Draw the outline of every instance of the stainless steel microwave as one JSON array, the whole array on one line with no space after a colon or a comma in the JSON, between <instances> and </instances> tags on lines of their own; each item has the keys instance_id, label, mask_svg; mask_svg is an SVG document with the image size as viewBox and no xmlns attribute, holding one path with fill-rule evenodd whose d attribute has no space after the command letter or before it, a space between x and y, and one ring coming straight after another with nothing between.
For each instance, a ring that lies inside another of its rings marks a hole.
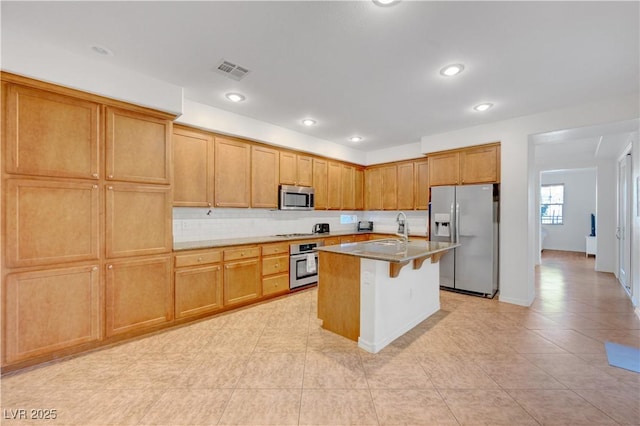
<instances>
[{"instance_id":1,"label":"stainless steel microwave","mask_svg":"<svg viewBox=\"0 0 640 426\"><path fill-rule=\"evenodd\" d=\"M314 210L314 189L310 187L306 187L286 185L281 185L279 192L279 209L284 210Z\"/></svg>"}]
</instances>

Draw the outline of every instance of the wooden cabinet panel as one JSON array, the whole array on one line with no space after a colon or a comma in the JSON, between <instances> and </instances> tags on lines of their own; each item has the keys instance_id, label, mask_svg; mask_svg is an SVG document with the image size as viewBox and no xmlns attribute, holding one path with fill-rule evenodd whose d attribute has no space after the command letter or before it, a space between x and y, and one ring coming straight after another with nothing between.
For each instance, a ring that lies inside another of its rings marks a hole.
<instances>
[{"instance_id":1,"label":"wooden cabinet panel","mask_svg":"<svg viewBox=\"0 0 640 426\"><path fill-rule=\"evenodd\" d=\"M280 184L296 185L297 179L297 156L295 153L287 152L280 152L280 161L279 180Z\"/></svg>"},{"instance_id":2,"label":"wooden cabinet panel","mask_svg":"<svg viewBox=\"0 0 640 426\"><path fill-rule=\"evenodd\" d=\"M353 237L355 242L361 242L368 241L369 239L369 234L357 234Z\"/></svg>"},{"instance_id":3,"label":"wooden cabinet panel","mask_svg":"<svg viewBox=\"0 0 640 426\"><path fill-rule=\"evenodd\" d=\"M415 209L420 210L427 210L429 207L429 174L428 159L423 161L418 161L414 163L415 173Z\"/></svg>"},{"instance_id":4,"label":"wooden cabinet panel","mask_svg":"<svg viewBox=\"0 0 640 426\"><path fill-rule=\"evenodd\" d=\"M98 143L100 131L99 126L100 117L98 104L41 90L17 86L9 85L6 100L6 141L6 172L11 173L46 176L96 179L100 176Z\"/></svg>"},{"instance_id":5,"label":"wooden cabinet panel","mask_svg":"<svg viewBox=\"0 0 640 426\"><path fill-rule=\"evenodd\" d=\"M488 183L499 182L499 172L500 166L499 147L494 145L492 146L484 146L466 149L460 152L461 181L463 184L482 183Z\"/></svg>"},{"instance_id":6,"label":"wooden cabinet panel","mask_svg":"<svg viewBox=\"0 0 640 426\"><path fill-rule=\"evenodd\" d=\"M220 137L215 137L215 166L214 170L215 180L215 205L218 207L249 207L250 203L250 190L251 184L250 177L251 171L250 167L251 161L251 154L250 145L245 143Z\"/></svg>"},{"instance_id":7,"label":"wooden cabinet panel","mask_svg":"<svg viewBox=\"0 0 640 426\"><path fill-rule=\"evenodd\" d=\"M4 342L5 362L10 363L49 353L62 349L97 340L101 337L101 295L98 265L89 266L77 266L59 269L11 274L7 276L3 291L4 307Z\"/></svg>"},{"instance_id":8,"label":"wooden cabinet panel","mask_svg":"<svg viewBox=\"0 0 640 426\"><path fill-rule=\"evenodd\" d=\"M143 329L164 323L172 319L173 305L173 292L171 268L171 256L155 256L142 259L121 261L108 263L106 268L106 334L110 336Z\"/></svg>"},{"instance_id":9,"label":"wooden cabinet panel","mask_svg":"<svg viewBox=\"0 0 640 426\"><path fill-rule=\"evenodd\" d=\"M289 255L283 256L274 256L266 257L262 259L262 276L277 274L285 272L289 270Z\"/></svg>"},{"instance_id":10,"label":"wooden cabinet panel","mask_svg":"<svg viewBox=\"0 0 640 426\"><path fill-rule=\"evenodd\" d=\"M340 244L340 238L338 237L329 237L324 239L324 245L327 246L336 245Z\"/></svg>"},{"instance_id":11,"label":"wooden cabinet panel","mask_svg":"<svg viewBox=\"0 0 640 426\"><path fill-rule=\"evenodd\" d=\"M252 146L251 153L251 180L252 184L251 197L251 206L257 208L278 208L279 163L279 153L277 150L259 146Z\"/></svg>"},{"instance_id":12,"label":"wooden cabinet panel","mask_svg":"<svg viewBox=\"0 0 640 426\"><path fill-rule=\"evenodd\" d=\"M282 274L280 275L271 276L263 278L262 285L262 292L263 296L266 296L279 293L283 293L289 291L289 274Z\"/></svg>"},{"instance_id":13,"label":"wooden cabinet panel","mask_svg":"<svg viewBox=\"0 0 640 426\"><path fill-rule=\"evenodd\" d=\"M99 253L99 189L97 184L50 180L8 179L6 183L6 256L8 266L13 267L39 265L86 260L98 260Z\"/></svg>"},{"instance_id":14,"label":"wooden cabinet panel","mask_svg":"<svg viewBox=\"0 0 640 426\"><path fill-rule=\"evenodd\" d=\"M339 238L339 243L341 244L352 243L356 241L355 236L353 235L349 235L347 236L343 236Z\"/></svg>"},{"instance_id":15,"label":"wooden cabinet panel","mask_svg":"<svg viewBox=\"0 0 640 426\"><path fill-rule=\"evenodd\" d=\"M297 185L304 186L313 186L313 176L312 157L297 155Z\"/></svg>"},{"instance_id":16,"label":"wooden cabinet panel","mask_svg":"<svg viewBox=\"0 0 640 426\"><path fill-rule=\"evenodd\" d=\"M383 205L382 200L382 175L381 168L365 169L365 210L382 210Z\"/></svg>"},{"instance_id":17,"label":"wooden cabinet panel","mask_svg":"<svg viewBox=\"0 0 640 426\"><path fill-rule=\"evenodd\" d=\"M315 210L322 210L327 209L328 201L328 166L327 161L313 158L313 181L315 205Z\"/></svg>"},{"instance_id":18,"label":"wooden cabinet panel","mask_svg":"<svg viewBox=\"0 0 640 426\"><path fill-rule=\"evenodd\" d=\"M106 256L110 258L116 257L167 253L172 250L172 223L171 192L169 187L156 185L108 184L106 190Z\"/></svg>"},{"instance_id":19,"label":"wooden cabinet panel","mask_svg":"<svg viewBox=\"0 0 640 426\"><path fill-rule=\"evenodd\" d=\"M459 174L460 176L460 163L459 152L455 152L451 153L447 153L428 155L429 167L429 182L430 186L452 185L456 185L460 183Z\"/></svg>"},{"instance_id":20,"label":"wooden cabinet panel","mask_svg":"<svg viewBox=\"0 0 640 426\"><path fill-rule=\"evenodd\" d=\"M289 254L289 243L277 243L273 244L261 245L262 255L265 256L280 254Z\"/></svg>"},{"instance_id":21,"label":"wooden cabinet panel","mask_svg":"<svg viewBox=\"0 0 640 426\"><path fill-rule=\"evenodd\" d=\"M133 182L167 184L171 183L171 133L172 125L171 121L125 110L106 107L106 179Z\"/></svg>"},{"instance_id":22,"label":"wooden cabinet panel","mask_svg":"<svg viewBox=\"0 0 640 426\"><path fill-rule=\"evenodd\" d=\"M382 206L384 210L397 210L397 168L394 164L392 166L381 167L382 179Z\"/></svg>"},{"instance_id":23,"label":"wooden cabinet panel","mask_svg":"<svg viewBox=\"0 0 640 426\"><path fill-rule=\"evenodd\" d=\"M223 307L223 300L222 269L220 264L199 267L185 268L176 270L175 275L175 318L183 318L215 311Z\"/></svg>"},{"instance_id":24,"label":"wooden cabinet panel","mask_svg":"<svg viewBox=\"0 0 640 426\"><path fill-rule=\"evenodd\" d=\"M214 184L213 162L214 156L214 146L213 137L205 133L175 127L173 131L174 184L173 205L188 207L209 207L213 206Z\"/></svg>"},{"instance_id":25,"label":"wooden cabinet panel","mask_svg":"<svg viewBox=\"0 0 640 426\"><path fill-rule=\"evenodd\" d=\"M342 210L355 210L355 168L352 166L342 164L341 181L341 206L340 206Z\"/></svg>"},{"instance_id":26,"label":"wooden cabinet panel","mask_svg":"<svg viewBox=\"0 0 640 426\"><path fill-rule=\"evenodd\" d=\"M355 210L364 210L364 171L361 169L355 169L355 189L354 187L355 194Z\"/></svg>"},{"instance_id":27,"label":"wooden cabinet panel","mask_svg":"<svg viewBox=\"0 0 640 426\"><path fill-rule=\"evenodd\" d=\"M397 165L397 209L402 210L410 210L414 209L414 166L413 161L409 163L402 163Z\"/></svg>"},{"instance_id":28,"label":"wooden cabinet panel","mask_svg":"<svg viewBox=\"0 0 640 426\"><path fill-rule=\"evenodd\" d=\"M340 163L328 161L328 166L327 175L328 179L327 190L327 209L340 209L342 202L342 190L341 186L342 168Z\"/></svg>"},{"instance_id":29,"label":"wooden cabinet panel","mask_svg":"<svg viewBox=\"0 0 640 426\"><path fill-rule=\"evenodd\" d=\"M233 305L242 303L257 299L261 296L261 284L260 263L258 257L254 259L224 263L224 279L223 277L224 289L223 294L225 306Z\"/></svg>"}]
</instances>

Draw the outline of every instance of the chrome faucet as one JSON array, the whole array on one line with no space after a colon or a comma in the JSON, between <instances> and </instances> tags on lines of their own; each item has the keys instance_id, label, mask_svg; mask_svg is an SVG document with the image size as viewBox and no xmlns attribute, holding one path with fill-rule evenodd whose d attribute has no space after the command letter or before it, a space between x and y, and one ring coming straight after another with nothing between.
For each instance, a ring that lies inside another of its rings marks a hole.
<instances>
[{"instance_id":1,"label":"chrome faucet","mask_svg":"<svg viewBox=\"0 0 640 426\"><path fill-rule=\"evenodd\" d=\"M405 243L408 242L408 238L409 230L406 214L404 212L400 211L399 212L396 218L396 222L398 223L398 229L396 233L396 235L402 237Z\"/></svg>"}]
</instances>

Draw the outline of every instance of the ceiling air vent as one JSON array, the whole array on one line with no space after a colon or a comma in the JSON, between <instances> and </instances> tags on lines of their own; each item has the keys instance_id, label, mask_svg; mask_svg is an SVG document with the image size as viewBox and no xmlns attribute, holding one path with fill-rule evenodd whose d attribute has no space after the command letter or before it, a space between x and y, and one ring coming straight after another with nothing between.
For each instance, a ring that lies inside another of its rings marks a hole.
<instances>
[{"instance_id":1,"label":"ceiling air vent","mask_svg":"<svg viewBox=\"0 0 640 426\"><path fill-rule=\"evenodd\" d=\"M249 70L245 68L228 61L222 60L220 64L215 69L217 72L235 80L238 81L245 77L249 72Z\"/></svg>"}]
</instances>

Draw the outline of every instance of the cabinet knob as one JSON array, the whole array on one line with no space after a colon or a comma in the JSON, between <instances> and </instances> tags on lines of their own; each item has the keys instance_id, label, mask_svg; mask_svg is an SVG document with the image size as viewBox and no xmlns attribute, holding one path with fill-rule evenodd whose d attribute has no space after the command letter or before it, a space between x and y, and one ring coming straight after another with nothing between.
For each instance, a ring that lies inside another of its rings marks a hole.
<instances>
[{"instance_id":1,"label":"cabinet knob","mask_svg":"<svg viewBox=\"0 0 640 426\"><path fill-rule=\"evenodd\" d=\"M113 265L108 265L107 268L109 269L113 269Z\"/></svg>"},{"instance_id":2,"label":"cabinet knob","mask_svg":"<svg viewBox=\"0 0 640 426\"><path fill-rule=\"evenodd\" d=\"M99 187L96 185L92 185L93 190L94 189L97 189Z\"/></svg>"},{"instance_id":3,"label":"cabinet knob","mask_svg":"<svg viewBox=\"0 0 640 426\"><path fill-rule=\"evenodd\" d=\"M275 264L274 267L274 268L278 268L279 266L279 264Z\"/></svg>"},{"instance_id":4,"label":"cabinet knob","mask_svg":"<svg viewBox=\"0 0 640 426\"><path fill-rule=\"evenodd\" d=\"M197 261L200 262L202 262L202 257L198 257Z\"/></svg>"},{"instance_id":5,"label":"cabinet knob","mask_svg":"<svg viewBox=\"0 0 640 426\"><path fill-rule=\"evenodd\" d=\"M98 269L97 265L96 267L95 265L93 268L92 266L92 271L97 271Z\"/></svg>"},{"instance_id":6,"label":"cabinet knob","mask_svg":"<svg viewBox=\"0 0 640 426\"><path fill-rule=\"evenodd\" d=\"M98 177L98 173L93 173L92 176L93 177L97 178Z\"/></svg>"},{"instance_id":7,"label":"cabinet knob","mask_svg":"<svg viewBox=\"0 0 640 426\"><path fill-rule=\"evenodd\" d=\"M108 178L112 179L113 177L113 175L111 174L107 176L109 177Z\"/></svg>"},{"instance_id":8,"label":"cabinet knob","mask_svg":"<svg viewBox=\"0 0 640 426\"><path fill-rule=\"evenodd\" d=\"M107 189L109 190L113 190L113 186L108 186Z\"/></svg>"},{"instance_id":9,"label":"cabinet knob","mask_svg":"<svg viewBox=\"0 0 640 426\"><path fill-rule=\"evenodd\" d=\"M212 203L207 203L209 208L210 207L212 206Z\"/></svg>"}]
</instances>

